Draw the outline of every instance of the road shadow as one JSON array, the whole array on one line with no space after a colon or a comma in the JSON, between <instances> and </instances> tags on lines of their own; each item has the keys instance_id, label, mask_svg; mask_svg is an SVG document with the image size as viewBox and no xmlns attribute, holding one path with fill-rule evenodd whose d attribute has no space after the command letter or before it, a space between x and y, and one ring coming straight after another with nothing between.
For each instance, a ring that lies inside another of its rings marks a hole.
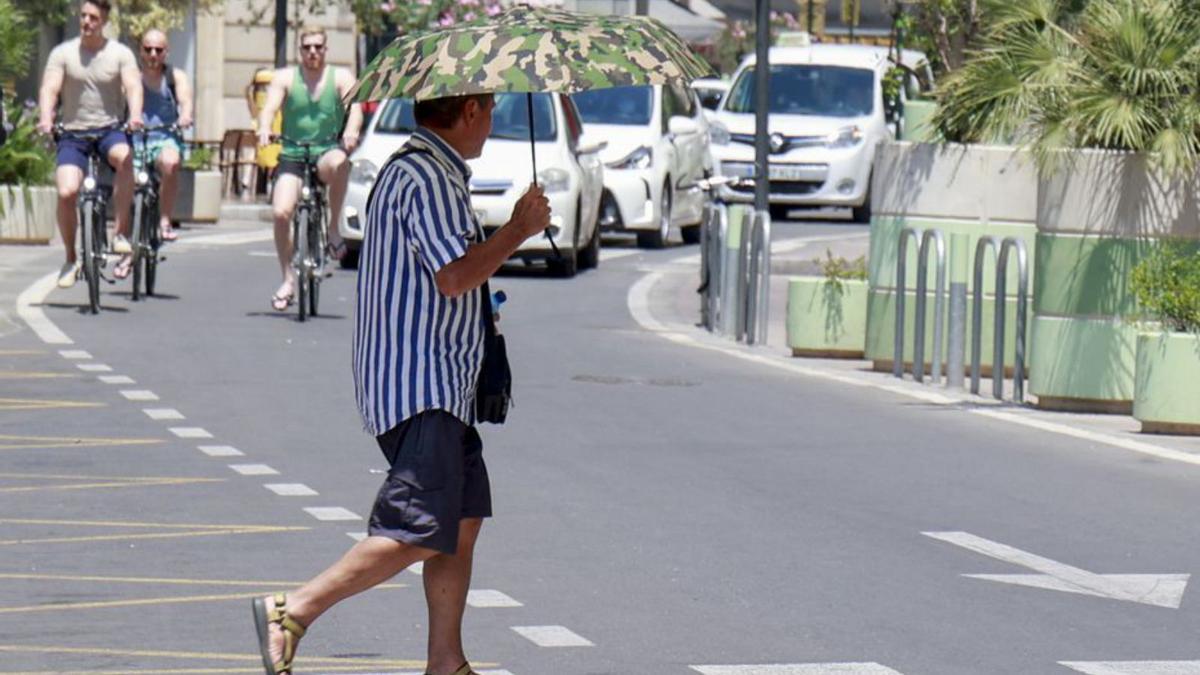
<instances>
[{"instance_id":1,"label":"road shadow","mask_svg":"<svg viewBox=\"0 0 1200 675\"><path fill-rule=\"evenodd\" d=\"M257 311L249 311L244 314L248 317L261 318L288 319L299 323L298 316L294 309L285 312L267 311L263 310ZM308 320L318 321L323 320L346 320L346 315L321 313L316 315L309 315Z\"/></svg>"},{"instance_id":2,"label":"road shadow","mask_svg":"<svg viewBox=\"0 0 1200 675\"><path fill-rule=\"evenodd\" d=\"M142 294L137 302L141 302L149 300L161 300L176 301L182 299L179 295L156 293L152 295ZM116 291L109 294L125 298L134 303L131 291Z\"/></svg>"},{"instance_id":3,"label":"road shadow","mask_svg":"<svg viewBox=\"0 0 1200 675\"><path fill-rule=\"evenodd\" d=\"M40 303L31 306L51 309L74 310L80 314L91 314L88 304L64 303ZM129 308L117 306L101 304L100 308L102 312L127 313Z\"/></svg>"}]
</instances>

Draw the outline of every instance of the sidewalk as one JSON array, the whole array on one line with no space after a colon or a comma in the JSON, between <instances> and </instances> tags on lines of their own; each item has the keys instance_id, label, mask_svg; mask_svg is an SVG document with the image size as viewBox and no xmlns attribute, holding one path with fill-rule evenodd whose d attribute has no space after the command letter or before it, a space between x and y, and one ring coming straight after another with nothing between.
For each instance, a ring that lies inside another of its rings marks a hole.
<instances>
[{"instance_id":1,"label":"sidewalk","mask_svg":"<svg viewBox=\"0 0 1200 675\"><path fill-rule=\"evenodd\" d=\"M1052 433L1067 435L1163 459L1200 465L1200 437L1141 434L1140 424L1131 416L1051 412L998 400L939 385L914 383L908 374L902 381L887 373L873 371L870 361L793 357L786 343L787 278L793 273L820 274L812 259L825 256L826 247L849 260L866 253L867 237L848 237L833 241L775 241L773 251L768 337L766 345L750 347L699 328L698 254L681 255L660 272L643 279L646 288L630 291L631 309L637 305L634 295L644 298L646 315L639 319L643 326L679 343L724 354L807 378L890 391L905 397L958 410L960 414L976 414ZM981 381L981 392L991 392L991 379ZM1010 387L1005 394L1011 399Z\"/></svg>"}]
</instances>

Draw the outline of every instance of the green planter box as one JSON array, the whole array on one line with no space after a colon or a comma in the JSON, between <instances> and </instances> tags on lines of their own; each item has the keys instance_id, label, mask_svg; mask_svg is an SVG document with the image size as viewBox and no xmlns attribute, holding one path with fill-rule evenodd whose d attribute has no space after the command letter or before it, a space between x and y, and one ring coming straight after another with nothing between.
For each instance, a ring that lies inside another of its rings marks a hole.
<instances>
[{"instance_id":1,"label":"green planter box","mask_svg":"<svg viewBox=\"0 0 1200 675\"><path fill-rule=\"evenodd\" d=\"M843 280L839 289L822 277L797 277L789 279L787 313L787 340L794 356L811 356L845 358L862 358L865 345L868 286L866 280Z\"/></svg>"},{"instance_id":2,"label":"green planter box","mask_svg":"<svg viewBox=\"0 0 1200 675\"><path fill-rule=\"evenodd\" d=\"M56 229L56 213L57 191L53 186L24 187L15 185L0 185L0 243L35 244L48 244L54 236Z\"/></svg>"},{"instance_id":3,"label":"green planter box","mask_svg":"<svg viewBox=\"0 0 1200 675\"><path fill-rule=\"evenodd\" d=\"M1155 333L1139 333L1137 337L1135 386L1133 416L1141 422L1143 432L1200 435L1200 397L1197 393L1200 380L1200 335L1185 333L1159 332Z\"/></svg>"}]
</instances>

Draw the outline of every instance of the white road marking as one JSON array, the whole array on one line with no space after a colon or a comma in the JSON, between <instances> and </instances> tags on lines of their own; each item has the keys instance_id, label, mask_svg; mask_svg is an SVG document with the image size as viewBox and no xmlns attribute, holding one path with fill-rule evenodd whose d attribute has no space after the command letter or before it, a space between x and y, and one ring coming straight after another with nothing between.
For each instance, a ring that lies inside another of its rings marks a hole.
<instances>
[{"instance_id":1,"label":"white road marking","mask_svg":"<svg viewBox=\"0 0 1200 675\"><path fill-rule=\"evenodd\" d=\"M182 237L172 247L187 247L200 245L219 246L237 245L269 241L273 240L273 230L268 226L267 229L238 232Z\"/></svg>"},{"instance_id":2,"label":"white road marking","mask_svg":"<svg viewBox=\"0 0 1200 675\"><path fill-rule=\"evenodd\" d=\"M19 317L26 322L39 338L45 343L67 345L74 344L72 340L47 318L41 308L35 305L40 305L56 286L58 273L52 272L37 280L20 293L17 299L17 312Z\"/></svg>"},{"instance_id":3,"label":"white road marking","mask_svg":"<svg viewBox=\"0 0 1200 675\"><path fill-rule=\"evenodd\" d=\"M129 376L123 375L102 375L98 377L99 381L106 384L116 385L135 384L135 380Z\"/></svg>"},{"instance_id":4,"label":"white road marking","mask_svg":"<svg viewBox=\"0 0 1200 675\"><path fill-rule=\"evenodd\" d=\"M156 394L148 390L121 390L120 392L127 400L134 401L156 401L160 399Z\"/></svg>"},{"instance_id":5,"label":"white road marking","mask_svg":"<svg viewBox=\"0 0 1200 675\"><path fill-rule=\"evenodd\" d=\"M230 464L229 468L241 475L247 476L266 475L279 475L278 471L266 464Z\"/></svg>"},{"instance_id":6,"label":"white road marking","mask_svg":"<svg viewBox=\"0 0 1200 675\"><path fill-rule=\"evenodd\" d=\"M925 536L944 541L977 553L1041 572L1035 575L963 575L973 578L1059 591L1082 594L1175 609L1179 608L1190 574L1097 574L964 532L923 532Z\"/></svg>"},{"instance_id":7,"label":"white road marking","mask_svg":"<svg viewBox=\"0 0 1200 675\"><path fill-rule=\"evenodd\" d=\"M1059 662L1064 666L1089 675L1195 675L1200 672L1200 661L1129 661L1127 662Z\"/></svg>"},{"instance_id":8,"label":"white road marking","mask_svg":"<svg viewBox=\"0 0 1200 675\"><path fill-rule=\"evenodd\" d=\"M357 542L358 541L363 541L368 537L368 533L364 532L348 532L347 535L348 536Z\"/></svg>"},{"instance_id":9,"label":"white road marking","mask_svg":"<svg viewBox=\"0 0 1200 675\"><path fill-rule=\"evenodd\" d=\"M419 561L414 563L407 568L407 571L416 575L421 576L423 575L423 561Z\"/></svg>"},{"instance_id":10,"label":"white road marking","mask_svg":"<svg viewBox=\"0 0 1200 675\"><path fill-rule=\"evenodd\" d=\"M91 360L92 358L89 352L82 350L60 350L59 353L63 358L74 360Z\"/></svg>"},{"instance_id":11,"label":"white road marking","mask_svg":"<svg viewBox=\"0 0 1200 675\"><path fill-rule=\"evenodd\" d=\"M555 625L546 625L542 626L512 626L511 629L540 647L582 647L595 646L592 642L563 626Z\"/></svg>"},{"instance_id":12,"label":"white road marking","mask_svg":"<svg viewBox=\"0 0 1200 675\"><path fill-rule=\"evenodd\" d=\"M224 445L202 445L197 448L207 455L213 457L220 457L241 456L245 455L241 451L232 446Z\"/></svg>"},{"instance_id":13,"label":"white road marking","mask_svg":"<svg viewBox=\"0 0 1200 675\"><path fill-rule=\"evenodd\" d=\"M306 485L298 483L272 483L268 484L264 484L264 487L280 496L317 496L319 493Z\"/></svg>"},{"instance_id":14,"label":"white road marking","mask_svg":"<svg viewBox=\"0 0 1200 675\"><path fill-rule=\"evenodd\" d=\"M79 370L87 372L110 372L114 369L106 364L88 363L83 363L79 364L76 364Z\"/></svg>"},{"instance_id":15,"label":"white road marking","mask_svg":"<svg viewBox=\"0 0 1200 675\"><path fill-rule=\"evenodd\" d=\"M199 427L172 427L168 430L176 436L180 438L187 438L191 439L200 438L213 438L212 434L204 429Z\"/></svg>"},{"instance_id":16,"label":"white road marking","mask_svg":"<svg viewBox=\"0 0 1200 675\"><path fill-rule=\"evenodd\" d=\"M361 520L362 517L349 510L342 507L307 507L302 509L315 518L322 521L336 521Z\"/></svg>"},{"instance_id":17,"label":"white road marking","mask_svg":"<svg viewBox=\"0 0 1200 675\"><path fill-rule=\"evenodd\" d=\"M649 310L651 290L665 274L656 271L648 273L631 286L627 295L627 307L634 320L645 330L680 345L715 352L760 365L809 377L853 386L870 388L937 405L954 406L981 404L982 399L967 395L946 395L930 389L871 374L847 374L804 365L770 356L755 348L712 341L702 341L694 335L709 335L697 329L683 326L670 326L655 318ZM1162 459L1200 466L1200 455L1177 450L1149 443L1036 418L1030 415L984 407L966 409L970 413L1026 427L1090 441Z\"/></svg>"},{"instance_id":18,"label":"white road marking","mask_svg":"<svg viewBox=\"0 0 1200 675\"><path fill-rule=\"evenodd\" d=\"M498 590L484 589L472 589L468 591L467 604L476 608L502 608L521 607L523 604L504 593Z\"/></svg>"},{"instance_id":19,"label":"white road marking","mask_svg":"<svg viewBox=\"0 0 1200 675\"><path fill-rule=\"evenodd\" d=\"M151 420L180 420L185 419L185 416L177 410L172 408L147 408L142 410Z\"/></svg>"},{"instance_id":20,"label":"white road marking","mask_svg":"<svg viewBox=\"0 0 1200 675\"><path fill-rule=\"evenodd\" d=\"M618 259L639 254L641 251L637 249L623 249L601 248L600 255L600 261L606 261Z\"/></svg>"},{"instance_id":21,"label":"white road marking","mask_svg":"<svg viewBox=\"0 0 1200 675\"><path fill-rule=\"evenodd\" d=\"M782 664L754 665L715 665L691 666L691 669L705 675L901 675L899 672L876 663L863 663Z\"/></svg>"}]
</instances>

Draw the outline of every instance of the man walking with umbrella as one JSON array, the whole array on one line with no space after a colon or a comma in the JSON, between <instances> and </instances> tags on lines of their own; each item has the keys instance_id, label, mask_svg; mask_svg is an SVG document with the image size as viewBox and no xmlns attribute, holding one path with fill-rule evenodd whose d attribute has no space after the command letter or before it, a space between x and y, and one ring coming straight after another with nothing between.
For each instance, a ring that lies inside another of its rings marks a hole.
<instances>
[{"instance_id":1,"label":"man walking with umbrella","mask_svg":"<svg viewBox=\"0 0 1200 675\"><path fill-rule=\"evenodd\" d=\"M491 130L492 95L485 94L418 101L414 112L419 128L405 147L381 171L367 210L367 224L360 264L353 358L357 402L366 428L374 434L391 467L371 512L368 537L354 546L342 559L294 592L254 600L255 621L267 674L290 673L297 643L314 620L335 603L387 580L415 562L422 561L429 625L427 672L431 675L470 675L461 639L461 625L471 573L473 548L484 518L491 516L490 486L475 423L474 396L482 359L485 326L482 313L492 311L480 288L525 239L540 233L549 225L549 203L536 185L516 203L511 220L485 241L470 204L468 159L478 157Z\"/></svg>"}]
</instances>

